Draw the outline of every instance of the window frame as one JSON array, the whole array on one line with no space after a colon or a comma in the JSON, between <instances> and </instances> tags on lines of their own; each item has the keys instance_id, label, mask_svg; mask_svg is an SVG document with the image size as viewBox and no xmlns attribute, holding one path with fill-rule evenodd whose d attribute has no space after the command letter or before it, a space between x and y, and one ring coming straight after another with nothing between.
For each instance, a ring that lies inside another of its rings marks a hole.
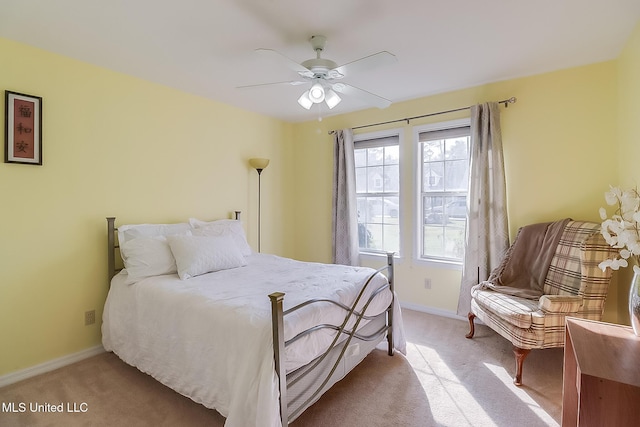
<instances>
[{"instance_id":1,"label":"window frame","mask_svg":"<svg viewBox=\"0 0 640 427\"><path fill-rule=\"evenodd\" d=\"M421 133L444 130L461 127L470 127L471 122L471 118L463 118L421 125L413 127L414 168L414 202L413 211L415 220L413 224L413 235L417 237L413 239L414 261L417 263L440 267L450 268L456 270L461 270L463 265L463 260L456 260L436 257L422 256L422 250L424 243L424 219L422 195L422 143L418 140ZM469 149L471 150L471 143Z\"/></svg>"},{"instance_id":2,"label":"window frame","mask_svg":"<svg viewBox=\"0 0 640 427\"><path fill-rule=\"evenodd\" d=\"M394 252L394 257L398 258L402 257L403 232L404 226L403 216L405 215L403 207L403 190L402 179L404 158L402 145L403 137L403 131L400 127L386 130L354 134L354 156L355 150L363 147L358 147L358 142L371 140L388 138L393 137L398 139L398 150L399 154L398 169L398 203L399 207L398 220L398 251ZM358 247L360 256L376 258L382 257L386 257L387 252L384 250L369 250ZM356 191L356 199L359 194Z\"/></svg>"}]
</instances>

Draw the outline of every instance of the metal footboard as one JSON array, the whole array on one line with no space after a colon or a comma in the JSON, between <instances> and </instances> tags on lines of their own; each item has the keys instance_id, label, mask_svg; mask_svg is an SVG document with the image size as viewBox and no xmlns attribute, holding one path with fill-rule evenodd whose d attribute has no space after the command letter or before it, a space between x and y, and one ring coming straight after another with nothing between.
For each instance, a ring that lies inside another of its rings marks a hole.
<instances>
[{"instance_id":1,"label":"metal footboard","mask_svg":"<svg viewBox=\"0 0 640 427\"><path fill-rule=\"evenodd\" d=\"M272 319L274 358L280 393L279 408L283 427L285 427L321 396L327 388L341 378L334 380L334 374L339 365L344 362L345 354L352 340L367 341L379 340L386 333L388 344L388 353L391 357L394 353L392 326L393 325L394 283L393 253L387 253L387 266L378 270L369 277L360 290L356 299L350 307L328 299L316 299L308 300L283 312L283 302L285 294L278 292L269 295L272 306ZM285 342L284 337L284 317L311 304L328 303L342 308L346 313L341 325L322 324L314 326L302 332ZM296 370L294 375L286 375L285 362L285 348L302 337L320 329L331 329L336 331L333 341L324 353L307 365ZM367 308L377 295L387 290L391 291L392 297L391 303L383 313L375 316L367 316ZM309 387L316 387L308 393L289 396L287 390L309 376L318 374L317 369L322 373ZM371 292L360 311L356 310L374 277L386 269L388 282ZM383 325L364 334L357 331L363 320L371 321L381 316L385 317ZM330 357L336 357L332 364L326 365ZM350 321L355 322L351 328L346 328Z\"/></svg>"}]
</instances>

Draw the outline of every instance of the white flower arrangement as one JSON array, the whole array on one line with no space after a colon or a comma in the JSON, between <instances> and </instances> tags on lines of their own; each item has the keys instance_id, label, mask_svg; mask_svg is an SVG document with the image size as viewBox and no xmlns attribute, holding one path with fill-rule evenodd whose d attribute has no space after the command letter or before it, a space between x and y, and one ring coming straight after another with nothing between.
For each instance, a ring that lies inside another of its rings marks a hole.
<instances>
[{"instance_id":1,"label":"white flower arrangement","mask_svg":"<svg viewBox=\"0 0 640 427\"><path fill-rule=\"evenodd\" d=\"M607 243L612 247L618 249L619 255L612 259L608 259L600 263L599 266L603 271L608 267L613 270L617 270L621 267L627 267L629 258L635 260L634 273L640 273L640 195L637 188L628 190L622 190L616 187L610 187L609 191L605 193L605 199L607 204L611 206L617 205L617 209L610 219L607 216L607 212L605 208L600 208L599 212L602 220L601 232Z\"/></svg>"}]
</instances>

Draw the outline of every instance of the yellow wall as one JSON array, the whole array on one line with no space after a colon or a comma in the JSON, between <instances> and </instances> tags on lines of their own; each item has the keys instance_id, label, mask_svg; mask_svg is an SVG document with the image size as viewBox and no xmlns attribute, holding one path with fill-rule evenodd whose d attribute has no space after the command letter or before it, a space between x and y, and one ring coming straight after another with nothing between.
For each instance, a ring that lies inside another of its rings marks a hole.
<instances>
[{"instance_id":1,"label":"yellow wall","mask_svg":"<svg viewBox=\"0 0 640 427\"><path fill-rule=\"evenodd\" d=\"M288 211L280 207L291 205L288 183L292 181L291 125L7 40L0 38L0 57L4 58L0 73L0 91L9 90L43 97L43 166L0 163L0 375L28 367L100 344L101 313L107 291L106 268L106 216L118 216L118 223L183 221L192 216L208 219L228 218L233 210L242 210L250 243L256 248L257 173L248 166L249 157L268 157L272 162L262 175L262 250L293 257L293 235L285 225L291 221ZM96 308L96 325L84 327L84 312Z\"/></svg>"},{"instance_id":2,"label":"yellow wall","mask_svg":"<svg viewBox=\"0 0 640 427\"><path fill-rule=\"evenodd\" d=\"M608 184L632 185L640 181L635 159L640 157L640 145L636 142L640 129L640 31L637 27L618 60L486 85L395 104L384 110L375 109L291 125L0 38L0 57L12 59L0 69L0 89L43 96L44 166L0 164L0 343L0 375L99 345L101 312L107 289L106 277L105 216L116 215L119 223L182 221L189 217L220 218L242 209L250 243L256 247L257 177L245 161L252 156L270 157L271 163L262 176L262 251L308 260L326 262L331 261L331 196L332 140L327 131L412 116L516 96L519 102L501 110L511 235L523 224L565 217L598 220L597 212ZM403 131L401 149L407 165L401 176L403 209L402 256L397 265L397 288L402 301L446 312L456 311L460 270L438 268L414 261L412 232L414 180L412 126L464 117L464 112L366 130L373 131L397 127ZM625 319L626 287L612 288L604 320ZM84 327L84 311L97 309L96 325ZM432 290L422 288L426 277L432 279ZM366 259L365 264L379 264L383 261Z\"/></svg>"},{"instance_id":3,"label":"yellow wall","mask_svg":"<svg viewBox=\"0 0 640 427\"><path fill-rule=\"evenodd\" d=\"M384 110L375 109L294 125L294 142L296 165L296 253L299 258L326 262L331 260L331 196L332 138L327 134L328 130L362 125L452 109L485 101L500 100L516 96L517 103L501 109L502 128L511 234L524 224L567 217L599 221L598 209L602 204L602 196L610 184L617 181L617 110L616 61L609 61L592 65L486 85L395 104ZM449 120L469 115L468 111L397 124L365 129L369 132L397 127L403 130L401 149L404 161L401 183L402 220L405 226L401 233L402 258L398 262L396 287L401 301L428 307L445 312L455 312L459 293L460 271L434 267L415 261L412 224L416 223L412 196L416 191L413 167L415 162L412 127L429 122ZM607 319L615 317L615 303L607 307ZM432 290L424 289L424 278L432 278ZM376 263L365 259L367 265ZM616 300L614 288L611 297Z\"/></svg>"},{"instance_id":4,"label":"yellow wall","mask_svg":"<svg viewBox=\"0 0 640 427\"><path fill-rule=\"evenodd\" d=\"M632 35L627 42L618 60L618 101L619 133L618 137L619 145L619 180L612 184L630 188L640 185L640 57L640 23L638 23ZM628 291L632 272L630 268L620 271L618 279L619 286L618 303L619 320L623 323L629 323L629 319L627 307L628 301Z\"/></svg>"}]
</instances>

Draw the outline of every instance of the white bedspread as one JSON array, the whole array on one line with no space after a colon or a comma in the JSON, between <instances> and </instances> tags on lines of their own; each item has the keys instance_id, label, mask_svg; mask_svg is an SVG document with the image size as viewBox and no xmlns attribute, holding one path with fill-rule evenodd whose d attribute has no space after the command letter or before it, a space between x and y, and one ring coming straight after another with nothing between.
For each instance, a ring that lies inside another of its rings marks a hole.
<instances>
[{"instance_id":1,"label":"white bedspread","mask_svg":"<svg viewBox=\"0 0 640 427\"><path fill-rule=\"evenodd\" d=\"M284 310L310 298L327 298L351 305L361 286L373 269L301 262L271 255L255 254L247 257L248 266L201 275L182 282L176 275L157 276L129 285L124 284L125 272L118 274L113 280L104 309L102 330L104 349L114 352L123 360L191 399L217 411L227 418L226 427L280 426L277 380L274 368L271 321L271 307L268 295L273 292L285 292ZM285 341L308 327L321 323L340 324L345 314L343 310L330 304L314 304L285 318ZM311 361L330 344L334 333L322 330L300 340L286 350L286 367L289 372ZM394 338L396 349L404 353L405 343L399 306L396 299L394 318ZM386 308L391 300L390 291L377 295L367 310L367 315L378 314ZM375 277L376 281L385 281L384 277Z\"/></svg>"}]
</instances>

